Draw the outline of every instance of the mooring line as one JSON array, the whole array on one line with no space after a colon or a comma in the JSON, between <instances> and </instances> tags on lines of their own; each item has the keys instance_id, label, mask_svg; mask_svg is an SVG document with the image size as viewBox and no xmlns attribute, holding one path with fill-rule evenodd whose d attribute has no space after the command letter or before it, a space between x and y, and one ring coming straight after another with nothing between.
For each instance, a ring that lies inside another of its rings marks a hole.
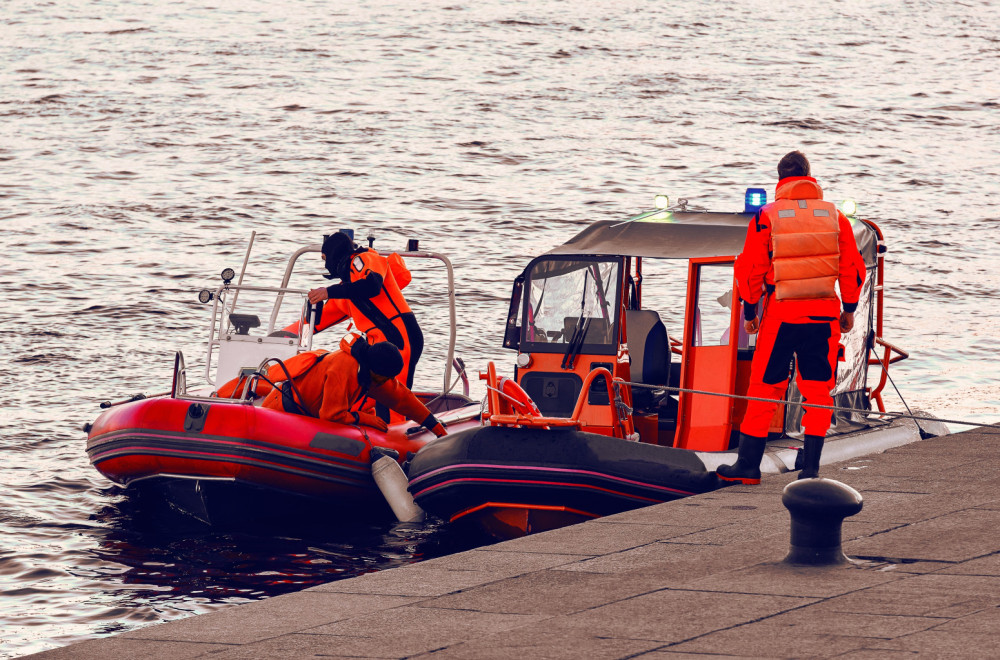
<instances>
[{"instance_id":1,"label":"mooring line","mask_svg":"<svg viewBox=\"0 0 1000 660\"><path fill-rule=\"evenodd\" d=\"M815 404L800 402L795 402L727 393L722 393L668 386L659 386L627 381L618 381L624 384L645 389L658 390L665 390L673 392L695 394L753 401L791 405L798 405L805 407L871 415L891 416L895 418L906 418L917 420L932 421L978 427L1000 429L1000 423L985 423L915 415L911 413L893 412L883 412L870 409L856 409L842 406Z\"/></svg>"}]
</instances>

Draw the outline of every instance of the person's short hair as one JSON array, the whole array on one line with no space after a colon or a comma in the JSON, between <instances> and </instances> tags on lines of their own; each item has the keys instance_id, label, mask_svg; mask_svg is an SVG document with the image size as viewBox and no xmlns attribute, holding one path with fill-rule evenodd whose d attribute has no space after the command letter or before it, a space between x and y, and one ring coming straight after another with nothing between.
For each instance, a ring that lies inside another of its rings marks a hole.
<instances>
[{"instance_id":1,"label":"person's short hair","mask_svg":"<svg viewBox=\"0 0 1000 660\"><path fill-rule=\"evenodd\" d=\"M778 178L783 179L787 177L810 176L810 165L808 160L804 154L797 150L788 153L782 157L777 166Z\"/></svg>"}]
</instances>

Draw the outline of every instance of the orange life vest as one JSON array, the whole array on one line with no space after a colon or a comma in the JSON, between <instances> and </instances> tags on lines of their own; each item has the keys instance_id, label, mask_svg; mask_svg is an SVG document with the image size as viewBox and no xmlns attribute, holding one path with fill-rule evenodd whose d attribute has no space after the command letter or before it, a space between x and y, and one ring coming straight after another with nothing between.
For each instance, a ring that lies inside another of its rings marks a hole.
<instances>
[{"instance_id":1,"label":"orange life vest","mask_svg":"<svg viewBox=\"0 0 1000 660\"><path fill-rule=\"evenodd\" d=\"M775 295L778 300L829 299L837 300L836 285L840 272L839 227L839 216L835 205L820 199L779 199L765 207L765 213L771 227L771 246Z\"/></svg>"},{"instance_id":2,"label":"orange life vest","mask_svg":"<svg viewBox=\"0 0 1000 660\"><path fill-rule=\"evenodd\" d=\"M313 368L329 351L318 349L313 351L300 353L283 361L285 365L284 369L277 364L270 366L266 374L266 380L262 379L258 380L254 392L256 396L267 396L273 389L271 383L286 380L286 371L294 379L303 375ZM227 382L218 388L217 397L234 397L240 395L250 376L241 376Z\"/></svg>"}]
</instances>

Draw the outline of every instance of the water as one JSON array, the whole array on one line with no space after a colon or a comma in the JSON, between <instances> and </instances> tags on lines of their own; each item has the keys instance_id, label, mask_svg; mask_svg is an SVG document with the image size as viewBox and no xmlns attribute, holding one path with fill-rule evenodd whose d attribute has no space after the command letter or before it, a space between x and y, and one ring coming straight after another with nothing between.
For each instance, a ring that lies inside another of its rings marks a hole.
<instances>
[{"instance_id":1,"label":"water","mask_svg":"<svg viewBox=\"0 0 1000 660\"><path fill-rule=\"evenodd\" d=\"M1000 50L1000 7L991 2L693 2L420 2L203 2L7 0L0 11L0 247L0 346L9 378L0 415L0 590L0 656L13 656L427 556L472 542L437 528L323 527L278 538L236 532L207 535L145 530L120 493L87 464L81 425L97 416L96 401L166 389L174 349L197 361L206 330L205 310L194 297L225 265L239 268L251 230L259 232L248 281L274 282L286 254L332 228L374 229L384 246L402 246L407 237L453 257L458 275L460 353L473 370L511 357L499 347L510 283L527 260L591 222L646 208L657 191L717 210L739 210L745 186L773 186L775 162L793 147L805 150L830 198L855 197L863 214L880 224L889 242L885 338L912 353L893 373L910 406L979 422L997 420L998 285ZM446 317L427 312L420 317L429 342L421 377L434 384ZM408 292L415 307L440 300L441 274L421 274Z\"/></svg>"}]
</instances>

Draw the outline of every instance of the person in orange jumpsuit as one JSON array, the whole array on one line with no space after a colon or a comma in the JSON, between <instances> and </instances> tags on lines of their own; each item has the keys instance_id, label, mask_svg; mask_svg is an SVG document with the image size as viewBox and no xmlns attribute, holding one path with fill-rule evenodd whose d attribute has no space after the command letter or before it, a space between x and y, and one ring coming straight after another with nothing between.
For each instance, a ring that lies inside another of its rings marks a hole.
<instances>
[{"instance_id":1,"label":"person in orange jumpsuit","mask_svg":"<svg viewBox=\"0 0 1000 660\"><path fill-rule=\"evenodd\" d=\"M770 422L788 386L791 360L795 355L797 385L804 398L804 466L798 478L817 477L825 435L830 426L832 410L813 408L809 404L832 406L840 336L854 326L854 316L866 271L849 220L830 202L823 201L822 190L810 173L809 161L796 150L784 156L779 163L775 201L763 206L749 225L744 247L735 264L736 283L743 306L746 332L759 333L751 368L748 397L767 398L767 402L749 400L741 427L737 462L717 468L717 475L724 480L755 484L760 482L760 464L765 448ZM762 317L757 319L757 303L764 299Z\"/></svg>"},{"instance_id":2,"label":"person in orange jumpsuit","mask_svg":"<svg viewBox=\"0 0 1000 660\"><path fill-rule=\"evenodd\" d=\"M265 408L300 414L343 424L368 426L383 431L387 430L387 422L371 412L373 402L377 402L432 431L439 437L447 434L444 427L415 395L395 379L403 366L402 358L395 346L386 341L370 345L361 338L346 337L341 343L341 350L330 352L319 350L304 352L269 368L264 378L259 379L255 392L259 396L266 395L261 405ZM232 396L242 388L244 380L235 379L219 388L218 396Z\"/></svg>"},{"instance_id":3,"label":"person in orange jumpsuit","mask_svg":"<svg viewBox=\"0 0 1000 660\"><path fill-rule=\"evenodd\" d=\"M399 349L403 357L404 367L398 379L408 388L412 387L415 368L423 349L423 334L398 285L387 260L374 250L356 247L351 238L341 231L325 237L322 249L322 257L329 274L325 276L329 279L340 278L339 283L310 290L308 295L310 304L329 300L344 300L356 329L368 336L370 342L389 341Z\"/></svg>"}]
</instances>

